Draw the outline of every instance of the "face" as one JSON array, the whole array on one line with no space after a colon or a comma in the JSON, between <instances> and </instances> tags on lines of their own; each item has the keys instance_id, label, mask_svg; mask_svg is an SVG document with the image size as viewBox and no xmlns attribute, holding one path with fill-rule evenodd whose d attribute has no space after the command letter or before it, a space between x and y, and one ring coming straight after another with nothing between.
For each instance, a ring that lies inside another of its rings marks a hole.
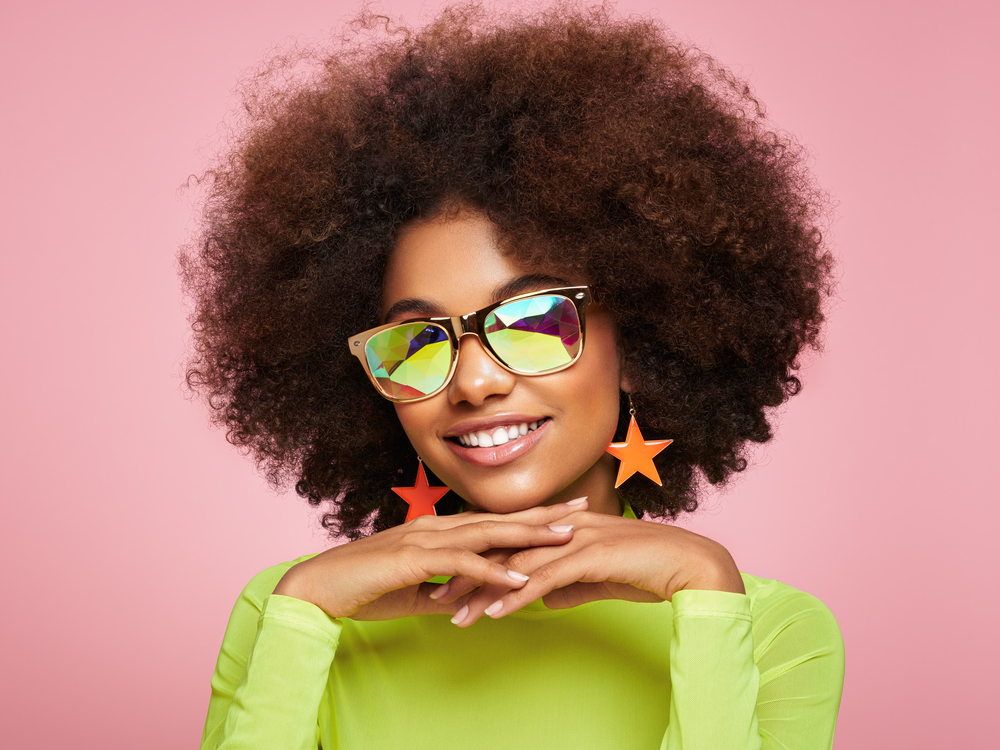
<instances>
[{"instance_id":1,"label":"face","mask_svg":"<svg viewBox=\"0 0 1000 750\"><path fill-rule=\"evenodd\" d=\"M595 303L587 309L584 351L576 363L561 372L536 376L517 375L504 369L489 356L475 335L462 336L456 370L447 388L427 400L395 404L397 416L416 451L439 478L466 501L467 508L502 513L588 496L590 510L618 514L621 508L614 490L615 460L605 451L614 434L619 412L620 371L612 322L601 306ZM457 216L413 223L404 230L387 264L382 303L383 322L394 322L413 317L464 315L510 296L552 287L587 284L586 278L557 278L539 270L522 267L499 251L490 221L475 213L465 211ZM493 447L473 447L467 435L504 429L510 434L513 426L519 435Z\"/></svg>"}]
</instances>

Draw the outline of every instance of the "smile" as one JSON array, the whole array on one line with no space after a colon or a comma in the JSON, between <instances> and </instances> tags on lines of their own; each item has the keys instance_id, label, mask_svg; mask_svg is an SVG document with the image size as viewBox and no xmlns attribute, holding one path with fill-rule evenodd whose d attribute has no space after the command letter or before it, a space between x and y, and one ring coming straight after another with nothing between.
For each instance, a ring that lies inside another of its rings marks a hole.
<instances>
[{"instance_id":1,"label":"smile","mask_svg":"<svg viewBox=\"0 0 1000 750\"><path fill-rule=\"evenodd\" d=\"M510 415L510 422L497 424L499 420L488 420L479 424L469 423L458 427L465 432L445 437L445 443L458 458L471 464L482 467L496 467L507 464L518 459L531 451L547 432L552 420L546 417L529 421L522 416Z\"/></svg>"},{"instance_id":2,"label":"smile","mask_svg":"<svg viewBox=\"0 0 1000 750\"><path fill-rule=\"evenodd\" d=\"M502 445L525 436L537 429L545 420L543 420L507 425L503 425L487 430L474 431L453 437L464 447L476 447L489 448Z\"/></svg>"}]
</instances>

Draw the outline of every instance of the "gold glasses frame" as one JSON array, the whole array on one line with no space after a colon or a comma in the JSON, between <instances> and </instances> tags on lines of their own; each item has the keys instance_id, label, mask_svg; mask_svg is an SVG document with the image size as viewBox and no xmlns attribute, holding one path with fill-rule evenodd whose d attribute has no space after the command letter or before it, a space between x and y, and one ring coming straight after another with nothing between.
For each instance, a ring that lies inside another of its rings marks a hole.
<instances>
[{"instance_id":1,"label":"gold glasses frame","mask_svg":"<svg viewBox=\"0 0 1000 750\"><path fill-rule=\"evenodd\" d=\"M510 372L520 375L533 376L553 374L572 366L582 355L585 343L586 319L586 308L594 301L589 286L569 286L552 288L525 293L499 301L481 309L460 316L418 317L381 325L353 336L347 341L351 353L359 359L368 377L381 396L395 403L412 403L430 398L438 394L448 386L456 370L461 336L475 335L489 356L501 367ZM563 297L575 307L580 325L580 345L572 360L555 368L538 372L523 371L506 364L495 351L486 336L483 322L490 313L505 305L532 297L553 295ZM438 326L445 331L451 344L451 360L448 375L440 387L433 392L414 398L400 398L387 395L372 374L366 355L367 344L375 335L398 326L411 325L415 323L425 323Z\"/></svg>"}]
</instances>

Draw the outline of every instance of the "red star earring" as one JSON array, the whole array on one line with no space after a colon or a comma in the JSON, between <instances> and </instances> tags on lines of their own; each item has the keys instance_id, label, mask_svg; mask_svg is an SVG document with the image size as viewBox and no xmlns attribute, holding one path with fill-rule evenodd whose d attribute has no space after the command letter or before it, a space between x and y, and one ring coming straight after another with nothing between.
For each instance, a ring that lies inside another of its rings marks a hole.
<instances>
[{"instance_id":1,"label":"red star earring","mask_svg":"<svg viewBox=\"0 0 1000 750\"><path fill-rule=\"evenodd\" d=\"M629 394L630 416L630 422L625 443L611 443L606 450L621 461L616 481L615 488L619 486L636 472L641 473L662 487L662 483L652 459L674 441L672 440L661 440L645 441L637 424L635 417L636 411Z\"/></svg>"},{"instance_id":2,"label":"red star earring","mask_svg":"<svg viewBox=\"0 0 1000 750\"><path fill-rule=\"evenodd\" d=\"M415 485L411 487L391 488L394 492L404 499L409 505L409 509L405 521L406 522L423 515L436 515L435 504L451 489L446 486L429 486L422 460L418 455L418 470Z\"/></svg>"}]
</instances>

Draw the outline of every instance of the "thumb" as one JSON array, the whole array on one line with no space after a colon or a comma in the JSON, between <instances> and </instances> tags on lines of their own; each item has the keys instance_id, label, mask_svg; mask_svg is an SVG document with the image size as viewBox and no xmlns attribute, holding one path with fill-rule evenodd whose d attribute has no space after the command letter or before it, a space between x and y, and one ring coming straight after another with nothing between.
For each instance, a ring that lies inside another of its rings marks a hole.
<instances>
[{"instance_id":1,"label":"thumb","mask_svg":"<svg viewBox=\"0 0 1000 750\"><path fill-rule=\"evenodd\" d=\"M589 602L610 599L617 599L638 602L662 602L663 598L651 592L643 590L629 584L604 581L606 582L576 582L568 586L553 590L542 599L548 609L560 609L571 608Z\"/></svg>"},{"instance_id":2,"label":"thumb","mask_svg":"<svg viewBox=\"0 0 1000 750\"><path fill-rule=\"evenodd\" d=\"M412 607L412 616L440 614L453 616L468 602L475 591L469 592L452 602L441 602L431 598L429 594L437 589L441 584L424 582L419 585Z\"/></svg>"},{"instance_id":3,"label":"thumb","mask_svg":"<svg viewBox=\"0 0 1000 750\"><path fill-rule=\"evenodd\" d=\"M549 609L563 609L575 607L588 602L616 598L608 589L605 583L576 582L565 587L553 590L542 598L544 603Z\"/></svg>"}]
</instances>

